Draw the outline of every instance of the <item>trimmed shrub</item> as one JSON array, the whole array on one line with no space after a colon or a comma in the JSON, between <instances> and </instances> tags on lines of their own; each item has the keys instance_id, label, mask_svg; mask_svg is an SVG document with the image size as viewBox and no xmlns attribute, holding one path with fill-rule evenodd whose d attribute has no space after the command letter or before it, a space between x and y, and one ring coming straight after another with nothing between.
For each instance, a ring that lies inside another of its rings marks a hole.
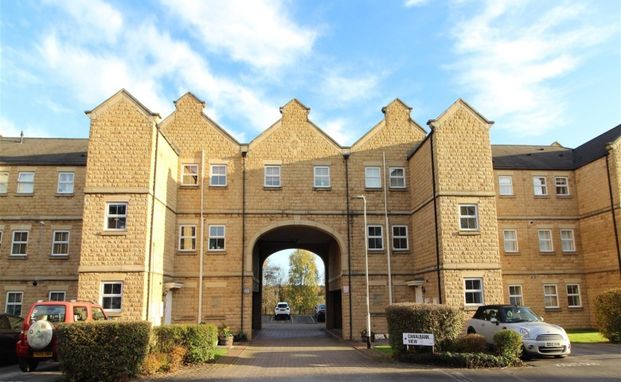
<instances>
[{"instance_id":1,"label":"trimmed shrub","mask_svg":"<svg viewBox=\"0 0 621 382\"><path fill-rule=\"evenodd\" d=\"M151 375L155 374L159 372L164 368L168 361L168 355L163 353L157 352L153 352L148 354L143 363L142 367L141 374L146 375Z\"/></svg>"},{"instance_id":2,"label":"trimmed shrub","mask_svg":"<svg viewBox=\"0 0 621 382\"><path fill-rule=\"evenodd\" d=\"M218 330L216 326L208 324L173 324L169 325L164 325L154 328L155 343L152 347L152 351L170 354L175 346L182 346L186 351L183 358L183 362L188 364L203 363L208 361L214 359L218 336Z\"/></svg>"},{"instance_id":3,"label":"trimmed shrub","mask_svg":"<svg viewBox=\"0 0 621 382\"><path fill-rule=\"evenodd\" d=\"M494 342L496 346L497 351L500 356L505 357L511 359L518 359L522 353L523 343L521 335L514 331L510 330L501 330L494 335Z\"/></svg>"},{"instance_id":4,"label":"trimmed shrub","mask_svg":"<svg viewBox=\"0 0 621 382\"><path fill-rule=\"evenodd\" d=\"M453 367L466 368L483 368L502 367L517 366L522 365L520 358L512 359L508 357L484 353L461 353L445 352L433 354L431 353L414 353L410 352L400 355L399 360L412 363L430 364Z\"/></svg>"},{"instance_id":5,"label":"trimmed shrub","mask_svg":"<svg viewBox=\"0 0 621 382\"><path fill-rule=\"evenodd\" d=\"M596 297L595 304L595 311L598 324L598 328L604 337L608 338L609 341L613 343L621 343L621 289L613 289Z\"/></svg>"},{"instance_id":6,"label":"trimmed shrub","mask_svg":"<svg viewBox=\"0 0 621 382\"><path fill-rule=\"evenodd\" d=\"M437 350L441 351L448 347L450 343L456 339L462 330L464 322L463 312L458 309L444 305L419 304L407 303L401 303L392 305L386 308L386 315L388 324L390 343L395 355L397 358L400 354L408 352L402 341L403 333L433 333ZM423 348L417 347L417 351L431 351L430 347Z\"/></svg>"},{"instance_id":7,"label":"trimmed shrub","mask_svg":"<svg viewBox=\"0 0 621 382\"><path fill-rule=\"evenodd\" d=\"M116 381L136 376L140 371L148 352L149 338L151 324L147 322L128 322L107 321L103 322L76 323L69 325L61 325L57 331L60 368L68 381L82 381L86 380L109 381Z\"/></svg>"},{"instance_id":8,"label":"trimmed shrub","mask_svg":"<svg viewBox=\"0 0 621 382\"><path fill-rule=\"evenodd\" d=\"M487 351L488 345L485 338L478 334L467 334L467 335L459 337L451 344L450 349L455 352L460 353L481 353Z\"/></svg>"}]
</instances>

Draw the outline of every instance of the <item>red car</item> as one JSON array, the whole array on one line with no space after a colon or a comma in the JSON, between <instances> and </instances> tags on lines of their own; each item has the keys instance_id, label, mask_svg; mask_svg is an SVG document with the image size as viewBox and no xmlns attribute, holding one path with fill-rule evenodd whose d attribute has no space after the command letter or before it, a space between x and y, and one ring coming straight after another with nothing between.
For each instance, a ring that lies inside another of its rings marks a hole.
<instances>
[{"instance_id":1,"label":"red car","mask_svg":"<svg viewBox=\"0 0 621 382\"><path fill-rule=\"evenodd\" d=\"M16 352L20 369L24 372L34 371L40 361L51 360L57 360L57 353L56 346L57 340L54 332L57 325L64 323L85 322L103 320L108 320L103 309L100 305L89 302L71 300L73 301L40 301L33 304L24 320L16 347Z\"/></svg>"}]
</instances>

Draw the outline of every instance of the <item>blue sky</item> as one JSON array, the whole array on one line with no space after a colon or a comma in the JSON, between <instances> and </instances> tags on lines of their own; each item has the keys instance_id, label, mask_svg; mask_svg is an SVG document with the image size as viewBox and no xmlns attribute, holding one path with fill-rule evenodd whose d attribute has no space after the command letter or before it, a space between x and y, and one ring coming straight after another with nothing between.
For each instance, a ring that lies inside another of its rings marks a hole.
<instances>
[{"instance_id":1,"label":"blue sky","mask_svg":"<svg viewBox=\"0 0 621 382\"><path fill-rule=\"evenodd\" d=\"M572 1L480 1L476 0L324 1L235 0L85 1L0 1L0 135L14 136L24 129L26 136L87 137L89 120L83 113L124 87L151 109L164 117L174 109L173 101L189 90L206 102L206 113L242 142L248 142L279 118L278 108L295 97L311 108L310 118L343 145L350 145L382 118L381 108L397 96L413 108L412 117L422 125L443 112L459 96L496 123L492 130L492 143L548 144L557 141L572 148L621 122L621 2L617 0Z\"/></svg>"}]
</instances>

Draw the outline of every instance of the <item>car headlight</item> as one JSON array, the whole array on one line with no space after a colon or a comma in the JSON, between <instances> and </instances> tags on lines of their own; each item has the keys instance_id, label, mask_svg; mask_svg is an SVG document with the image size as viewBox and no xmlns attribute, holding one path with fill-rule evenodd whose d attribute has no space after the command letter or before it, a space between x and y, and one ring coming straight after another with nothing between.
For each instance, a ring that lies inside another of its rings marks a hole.
<instances>
[{"instance_id":1,"label":"car headlight","mask_svg":"<svg viewBox=\"0 0 621 382\"><path fill-rule=\"evenodd\" d=\"M523 339L528 339L529 337L529 333L528 329L524 328L525 327L520 327L519 329L519 333L522 335Z\"/></svg>"}]
</instances>

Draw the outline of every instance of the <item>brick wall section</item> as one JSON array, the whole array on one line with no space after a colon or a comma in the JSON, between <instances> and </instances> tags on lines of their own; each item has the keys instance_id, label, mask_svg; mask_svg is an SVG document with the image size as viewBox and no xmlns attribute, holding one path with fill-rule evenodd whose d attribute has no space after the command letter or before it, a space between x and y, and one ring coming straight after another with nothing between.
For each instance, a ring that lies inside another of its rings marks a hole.
<instances>
[{"instance_id":1,"label":"brick wall section","mask_svg":"<svg viewBox=\"0 0 621 382\"><path fill-rule=\"evenodd\" d=\"M483 277L484 303L497 303L502 302L501 268L498 245L495 193L491 151L489 140L489 124L463 101L458 100L437 120L432 123L434 130L433 142L436 168L440 234L441 264L444 270L443 302L455 306L464 306L464 277ZM459 204L476 204L478 208L478 217L479 229L469 233L459 229Z\"/></svg>"},{"instance_id":2,"label":"brick wall section","mask_svg":"<svg viewBox=\"0 0 621 382\"><path fill-rule=\"evenodd\" d=\"M84 195L83 188L85 173L85 166L40 166L0 165L0 171L7 171L9 176L7 193L0 195L0 229L2 237L0 244L0 277L0 309L4 311L8 291L23 291L22 313L25 313L33 302L47 299L50 291L66 291L66 299L77 298L77 271L80 259L81 244L82 214ZM69 231L69 256L52 256L53 232L56 230ZM35 173L34 193L26 196L16 193L18 172L31 171ZM15 230L28 231L27 256L11 256L13 234ZM57 194L58 174L60 172L74 172L74 194ZM37 285L32 285L35 280Z\"/></svg>"}]
</instances>

